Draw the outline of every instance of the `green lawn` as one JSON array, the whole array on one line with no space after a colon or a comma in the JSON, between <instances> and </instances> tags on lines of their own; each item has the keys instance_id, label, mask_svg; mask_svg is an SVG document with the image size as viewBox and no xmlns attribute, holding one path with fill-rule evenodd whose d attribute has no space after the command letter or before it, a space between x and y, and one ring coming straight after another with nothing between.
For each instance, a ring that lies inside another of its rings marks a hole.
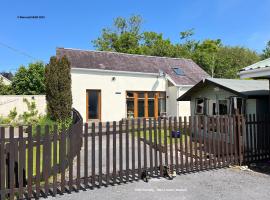
<instances>
[{"instance_id":1,"label":"green lawn","mask_svg":"<svg viewBox=\"0 0 270 200\"><path fill-rule=\"evenodd\" d=\"M160 144L160 140L159 138L161 135L161 144L164 145L165 143L165 138L167 135L167 144L170 144L170 137L169 132L168 130L166 135L164 129L161 129L160 134L158 130L156 131L157 137L156 135L157 144ZM150 137L150 133L147 129L146 134L146 140L148 140L149 142ZM155 140L155 133L156 132L152 131L152 141L154 144ZM140 138L144 138L144 132L142 131L140 131ZM185 134L184 136L183 131L179 131L181 132L181 137L183 141L185 136ZM172 138L172 144L174 144L176 139L180 140L180 138ZM138 137L138 133L136 131L135 136Z\"/></svg>"},{"instance_id":2,"label":"green lawn","mask_svg":"<svg viewBox=\"0 0 270 200\"><path fill-rule=\"evenodd\" d=\"M37 148L35 145L33 148L33 175L34 177L37 173L36 166L37 156L36 158L37 154ZM43 170L43 145L40 145L40 171L42 174ZM51 144L51 166L53 166L54 153L53 144L52 142ZM28 175L28 148L26 148L26 175ZM57 141L57 163L59 163L59 141Z\"/></svg>"}]
</instances>

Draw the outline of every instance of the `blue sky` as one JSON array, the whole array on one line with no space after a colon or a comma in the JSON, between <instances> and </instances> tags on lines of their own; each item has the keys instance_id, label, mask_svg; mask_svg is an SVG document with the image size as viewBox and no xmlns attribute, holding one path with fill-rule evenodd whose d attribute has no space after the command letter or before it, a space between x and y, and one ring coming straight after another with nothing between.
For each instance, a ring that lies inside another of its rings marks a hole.
<instances>
[{"instance_id":1,"label":"blue sky","mask_svg":"<svg viewBox=\"0 0 270 200\"><path fill-rule=\"evenodd\" d=\"M208 38L214 39L221 38L224 44L245 46L261 52L268 40L270 40L270 0L203 0L192 0L188 1L176 0L108 0L101 0L97 1L91 0L71 0L67 1L59 0L1 0L0 5L0 71L13 71L21 65L25 65L38 59L48 63L50 56L55 55L55 47L61 47L87 49L94 49L91 42L98 37L102 28L111 25L113 18L120 16L127 17L133 14L140 14L144 19L143 30L160 32L164 34L165 38L169 38L174 42L179 41L179 32L192 28L196 29L194 38L202 40ZM33 20L35 19L18 19L17 16L45 16L45 19ZM7 45L21 52L28 53L31 57L26 56L21 54L2 45Z\"/></svg>"}]
</instances>

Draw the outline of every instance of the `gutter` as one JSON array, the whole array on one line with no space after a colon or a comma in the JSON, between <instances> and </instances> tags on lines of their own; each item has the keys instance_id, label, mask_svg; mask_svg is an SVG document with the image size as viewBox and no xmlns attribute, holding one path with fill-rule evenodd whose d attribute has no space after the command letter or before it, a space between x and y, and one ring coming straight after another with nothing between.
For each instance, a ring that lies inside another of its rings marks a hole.
<instances>
[{"instance_id":1,"label":"gutter","mask_svg":"<svg viewBox=\"0 0 270 200\"><path fill-rule=\"evenodd\" d=\"M238 73L236 74L240 76L240 78L250 78L261 77L261 78L265 77L270 76L270 67L263 67L265 68L252 69L245 71L241 71ZM267 73L268 74L263 74L263 73Z\"/></svg>"}]
</instances>

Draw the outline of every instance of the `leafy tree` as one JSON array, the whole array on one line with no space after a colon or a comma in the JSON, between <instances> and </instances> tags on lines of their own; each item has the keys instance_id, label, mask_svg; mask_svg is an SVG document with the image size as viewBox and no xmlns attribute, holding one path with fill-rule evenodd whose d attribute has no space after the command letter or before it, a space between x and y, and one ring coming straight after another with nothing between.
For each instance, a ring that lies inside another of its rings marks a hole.
<instances>
[{"instance_id":1,"label":"leafy tree","mask_svg":"<svg viewBox=\"0 0 270 200\"><path fill-rule=\"evenodd\" d=\"M37 62L35 63L31 63L27 66L29 67L21 66L15 74L12 80L12 89L16 95L33 95L44 94L45 92L44 76L45 68L43 63L41 62Z\"/></svg>"},{"instance_id":2,"label":"leafy tree","mask_svg":"<svg viewBox=\"0 0 270 200\"><path fill-rule=\"evenodd\" d=\"M70 63L66 57L62 57L60 60L55 57L51 57L49 64L46 65L45 72L46 97L48 114L50 118L56 121L60 121L64 122L70 119L71 116L72 102L71 84Z\"/></svg>"},{"instance_id":3,"label":"leafy tree","mask_svg":"<svg viewBox=\"0 0 270 200\"><path fill-rule=\"evenodd\" d=\"M141 32L141 26L143 19L139 16L133 16L127 19L120 17L116 18L112 28L103 29L100 37L93 41L95 47L99 50L148 55L157 56L162 56L180 58L187 58L192 59L199 65L209 74L213 77L236 78L238 70L246 66L256 62L260 59L257 53L249 49L236 46L225 46L220 39L212 40L214 39L207 39L200 42L191 38L194 34L194 29L190 29L185 31L180 32L180 42L172 43L170 39L164 39L163 34L150 31ZM264 56L269 58L270 50L270 41L264 52Z\"/></svg>"},{"instance_id":4,"label":"leafy tree","mask_svg":"<svg viewBox=\"0 0 270 200\"><path fill-rule=\"evenodd\" d=\"M224 46L219 49L219 50L216 56L215 65L215 77L220 78L238 78L237 74L243 67L248 66L260 60L260 58L257 53L247 48L237 46L233 47L229 46Z\"/></svg>"},{"instance_id":5,"label":"leafy tree","mask_svg":"<svg viewBox=\"0 0 270 200\"><path fill-rule=\"evenodd\" d=\"M192 57L194 61L198 64L207 72L213 77L214 77L215 73L216 60L217 54L221 46L221 40L214 40L206 39L208 40L204 40L202 43L198 43L194 50Z\"/></svg>"},{"instance_id":6,"label":"leafy tree","mask_svg":"<svg viewBox=\"0 0 270 200\"><path fill-rule=\"evenodd\" d=\"M270 39L267 43L267 44L264 50L263 49L263 54L261 55L262 59L265 59L270 58Z\"/></svg>"},{"instance_id":7,"label":"leafy tree","mask_svg":"<svg viewBox=\"0 0 270 200\"><path fill-rule=\"evenodd\" d=\"M163 56L170 57L174 57L175 55L175 48L174 46L169 39L163 39L163 35L162 34L158 34L154 32L145 32L142 34L142 38L141 43L139 50L140 54L148 55Z\"/></svg>"},{"instance_id":8,"label":"leafy tree","mask_svg":"<svg viewBox=\"0 0 270 200\"><path fill-rule=\"evenodd\" d=\"M138 52L139 42L141 38L140 31L142 20L142 19L139 15L135 15L127 19L120 17L119 17L114 20L113 28L112 29L108 28L103 29L100 37L93 41L94 46L99 50L106 51L113 51L129 53L136 53Z\"/></svg>"}]
</instances>

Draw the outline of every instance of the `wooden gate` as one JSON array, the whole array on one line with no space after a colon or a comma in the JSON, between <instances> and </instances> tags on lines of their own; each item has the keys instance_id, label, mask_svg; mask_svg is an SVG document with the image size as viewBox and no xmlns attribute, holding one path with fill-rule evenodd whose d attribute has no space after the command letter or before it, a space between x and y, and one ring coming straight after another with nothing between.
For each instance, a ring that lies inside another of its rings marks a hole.
<instances>
[{"instance_id":1,"label":"wooden gate","mask_svg":"<svg viewBox=\"0 0 270 200\"><path fill-rule=\"evenodd\" d=\"M218 116L214 117L204 116L194 116L190 117L172 117L165 119L140 119L122 120L118 122L95 123L83 125L80 116L76 119L71 129L59 132L55 126L53 130L49 126L39 127L34 132L30 131L25 135L23 126L18 128L18 138L14 134L14 128L0 128L0 188L1 199L28 198L37 198L90 188L95 188L140 180L143 171L147 171L151 177L163 176L163 167L168 167L170 172L174 171L178 174L204 170L215 169L235 164L239 165L249 160L269 158L269 118L254 122L252 117L247 119L243 116Z\"/></svg>"}]
</instances>

